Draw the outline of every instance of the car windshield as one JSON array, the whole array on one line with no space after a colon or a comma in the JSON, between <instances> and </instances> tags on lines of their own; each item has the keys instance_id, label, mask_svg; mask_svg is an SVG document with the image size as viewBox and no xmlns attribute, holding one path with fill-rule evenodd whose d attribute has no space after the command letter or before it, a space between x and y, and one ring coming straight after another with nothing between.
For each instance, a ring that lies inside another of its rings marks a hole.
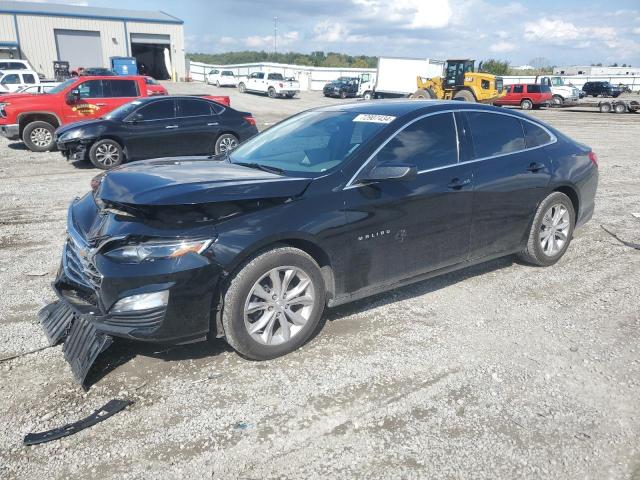
<instances>
[{"instance_id":1,"label":"car windshield","mask_svg":"<svg viewBox=\"0 0 640 480\"><path fill-rule=\"evenodd\" d=\"M268 167L308 177L314 177L337 167L351 154L356 151L376 133L383 129L394 117L339 111L314 111L303 113L286 120L272 127L241 145L230 154L229 160L234 163L257 165Z\"/></svg>"},{"instance_id":2,"label":"car windshield","mask_svg":"<svg viewBox=\"0 0 640 480\"><path fill-rule=\"evenodd\" d=\"M554 86L564 86L564 82L562 78L560 77L552 77L551 80L551 85Z\"/></svg>"},{"instance_id":3,"label":"car windshield","mask_svg":"<svg viewBox=\"0 0 640 480\"><path fill-rule=\"evenodd\" d=\"M48 91L48 93L52 94L56 94L61 92L74 83L77 80L74 78L65 81Z\"/></svg>"},{"instance_id":4,"label":"car windshield","mask_svg":"<svg viewBox=\"0 0 640 480\"><path fill-rule=\"evenodd\" d=\"M135 100L125 104L113 110L102 118L112 120L122 120L125 118L144 103L140 101L140 100Z\"/></svg>"}]
</instances>

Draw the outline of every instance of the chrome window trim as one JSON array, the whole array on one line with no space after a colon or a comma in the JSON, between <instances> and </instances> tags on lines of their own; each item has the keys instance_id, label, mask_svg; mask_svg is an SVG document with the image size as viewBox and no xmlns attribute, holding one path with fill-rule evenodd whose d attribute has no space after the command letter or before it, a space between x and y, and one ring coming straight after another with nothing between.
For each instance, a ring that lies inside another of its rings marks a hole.
<instances>
[{"instance_id":1,"label":"chrome window trim","mask_svg":"<svg viewBox=\"0 0 640 480\"><path fill-rule=\"evenodd\" d=\"M548 146L557 142L557 137L547 128L543 125L522 117L505 112L500 112L481 109L451 109L432 112L417 117L399 128L382 143L365 161L346 184L343 190L361 187L367 184L355 184L354 182L362 171L369 163L389 141L406 128L417 121L427 117L439 114L448 113L453 113L455 122L455 112L477 112L508 116L519 120L528 122L544 130L551 138L550 142L540 145L511 152L490 156L478 158L462 162L459 161L459 153L458 156L458 162L454 164L428 169L418 171L419 174L440 170L460 165L470 164L501 157L517 153L529 151ZM460 138L456 135L458 143ZM457 135L457 121L456 124L456 133Z\"/></svg>"}]
</instances>

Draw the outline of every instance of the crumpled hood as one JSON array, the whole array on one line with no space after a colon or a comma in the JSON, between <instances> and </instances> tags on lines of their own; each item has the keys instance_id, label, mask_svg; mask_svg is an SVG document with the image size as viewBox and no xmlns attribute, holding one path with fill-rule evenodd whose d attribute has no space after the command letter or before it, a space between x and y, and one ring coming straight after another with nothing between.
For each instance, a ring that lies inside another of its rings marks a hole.
<instances>
[{"instance_id":1,"label":"crumpled hood","mask_svg":"<svg viewBox=\"0 0 640 480\"><path fill-rule=\"evenodd\" d=\"M75 122L69 124L63 125L56 130L56 134L59 136L69 131L78 129L83 128L100 126L110 121L103 119L89 119L91 120L86 120Z\"/></svg>"},{"instance_id":2,"label":"crumpled hood","mask_svg":"<svg viewBox=\"0 0 640 480\"><path fill-rule=\"evenodd\" d=\"M206 157L183 157L158 159L136 162L130 165L112 170L105 174L99 188L98 195L102 200L133 205L182 205L266 198L292 197L301 194L312 180L308 178L299 178L283 176Z\"/></svg>"}]
</instances>

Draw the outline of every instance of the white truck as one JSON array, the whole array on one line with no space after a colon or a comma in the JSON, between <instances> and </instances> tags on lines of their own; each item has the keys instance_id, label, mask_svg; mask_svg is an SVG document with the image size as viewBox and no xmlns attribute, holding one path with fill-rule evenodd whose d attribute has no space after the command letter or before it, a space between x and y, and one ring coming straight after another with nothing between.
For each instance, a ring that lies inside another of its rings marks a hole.
<instances>
[{"instance_id":1,"label":"white truck","mask_svg":"<svg viewBox=\"0 0 640 480\"><path fill-rule=\"evenodd\" d=\"M571 84L565 84L563 78L559 76L536 76L535 83L546 85L550 86L553 97L552 100L552 106L561 106L578 102L580 95L580 90Z\"/></svg>"},{"instance_id":2,"label":"white truck","mask_svg":"<svg viewBox=\"0 0 640 480\"><path fill-rule=\"evenodd\" d=\"M8 70L0 71L0 93L13 93L25 87L42 83L36 71L19 69L21 70Z\"/></svg>"},{"instance_id":3,"label":"white truck","mask_svg":"<svg viewBox=\"0 0 640 480\"><path fill-rule=\"evenodd\" d=\"M415 92L417 88L417 76L428 78L435 77L443 75L444 62L439 60L412 58L384 57L379 57L375 84L374 89L374 98L388 98L407 97Z\"/></svg>"},{"instance_id":4,"label":"white truck","mask_svg":"<svg viewBox=\"0 0 640 480\"><path fill-rule=\"evenodd\" d=\"M259 93L265 93L272 98L282 97L293 98L300 90L300 85L298 81L291 79L285 79L282 74L276 73L254 72L249 75L246 80L239 81L238 86L239 92L244 93L248 92Z\"/></svg>"}]
</instances>

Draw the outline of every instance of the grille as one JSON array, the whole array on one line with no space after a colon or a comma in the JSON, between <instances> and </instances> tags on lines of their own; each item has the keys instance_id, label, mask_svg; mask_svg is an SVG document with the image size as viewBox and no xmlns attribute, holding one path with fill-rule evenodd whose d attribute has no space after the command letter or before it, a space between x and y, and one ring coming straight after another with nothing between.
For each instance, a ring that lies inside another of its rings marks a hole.
<instances>
[{"instance_id":1,"label":"grille","mask_svg":"<svg viewBox=\"0 0 640 480\"><path fill-rule=\"evenodd\" d=\"M71 280L79 285L87 287L97 292L100 288L102 279L102 275L98 271L95 266L89 258L88 247L80 245L71 237L68 238L64 248L63 261L63 265L66 276Z\"/></svg>"}]
</instances>

